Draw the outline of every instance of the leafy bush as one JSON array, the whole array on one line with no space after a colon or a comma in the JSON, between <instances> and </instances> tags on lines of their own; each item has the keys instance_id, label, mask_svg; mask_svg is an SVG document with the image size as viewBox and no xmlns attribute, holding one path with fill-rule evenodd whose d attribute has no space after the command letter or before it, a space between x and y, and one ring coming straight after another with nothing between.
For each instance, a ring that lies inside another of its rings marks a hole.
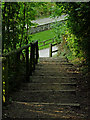
<instances>
[{"instance_id":1,"label":"leafy bush","mask_svg":"<svg viewBox=\"0 0 90 120\"><path fill-rule=\"evenodd\" d=\"M61 16L62 14L66 14L67 16L67 23L66 21L67 32L64 34L67 36L66 40L70 50L72 53L72 55L82 58L80 57L83 57L85 61L86 58L86 60L88 65L90 66L90 56L89 49L88 44L89 46L90 27L89 22L90 18L89 14L90 12L90 4L89 2L85 3L78 2L70 3L72 2L66 3L61 3L57 2L57 7L53 9L55 9L54 15L52 16ZM58 30L57 34L59 32Z\"/></svg>"}]
</instances>

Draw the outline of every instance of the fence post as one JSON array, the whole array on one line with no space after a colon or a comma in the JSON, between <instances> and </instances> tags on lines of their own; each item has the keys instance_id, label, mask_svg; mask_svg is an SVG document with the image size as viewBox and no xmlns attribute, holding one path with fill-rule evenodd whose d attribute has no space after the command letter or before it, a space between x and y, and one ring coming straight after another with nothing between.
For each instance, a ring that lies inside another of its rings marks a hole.
<instances>
[{"instance_id":1,"label":"fence post","mask_svg":"<svg viewBox=\"0 0 90 120\"><path fill-rule=\"evenodd\" d=\"M36 65L38 62L39 55L38 50L38 40L36 43Z\"/></svg>"},{"instance_id":2,"label":"fence post","mask_svg":"<svg viewBox=\"0 0 90 120\"><path fill-rule=\"evenodd\" d=\"M54 43L54 37L52 40L52 43Z\"/></svg>"},{"instance_id":3,"label":"fence post","mask_svg":"<svg viewBox=\"0 0 90 120\"><path fill-rule=\"evenodd\" d=\"M29 48L26 48L26 81L29 81Z\"/></svg>"},{"instance_id":4,"label":"fence post","mask_svg":"<svg viewBox=\"0 0 90 120\"><path fill-rule=\"evenodd\" d=\"M29 68L29 74L32 75L32 54L33 48L33 44L31 42L31 46L30 55L30 68L29 66L30 70Z\"/></svg>"},{"instance_id":5,"label":"fence post","mask_svg":"<svg viewBox=\"0 0 90 120\"><path fill-rule=\"evenodd\" d=\"M3 95L2 93L3 96L3 99L6 99L4 100L6 101L3 100L3 102L7 103L6 104L9 102L8 91L9 93L8 89L9 85L8 80L8 57L3 60L3 65L2 70L3 68L3 72L2 79L3 77L2 82L2 86L3 84L2 89L3 90L5 90L5 94L3 91ZM5 98L4 98L4 97L5 97Z\"/></svg>"},{"instance_id":6,"label":"fence post","mask_svg":"<svg viewBox=\"0 0 90 120\"><path fill-rule=\"evenodd\" d=\"M35 46L36 44L34 42L33 47L33 72L35 69Z\"/></svg>"},{"instance_id":7,"label":"fence post","mask_svg":"<svg viewBox=\"0 0 90 120\"><path fill-rule=\"evenodd\" d=\"M52 57L52 44L50 44L50 52L49 50L50 54L50 57Z\"/></svg>"}]
</instances>

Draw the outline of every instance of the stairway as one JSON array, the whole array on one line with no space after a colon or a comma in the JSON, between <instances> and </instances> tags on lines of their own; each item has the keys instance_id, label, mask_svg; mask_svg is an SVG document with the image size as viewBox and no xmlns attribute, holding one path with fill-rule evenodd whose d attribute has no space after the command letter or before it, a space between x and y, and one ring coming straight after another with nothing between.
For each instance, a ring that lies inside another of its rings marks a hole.
<instances>
[{"instance_id":1,"label":"stairway","mask_svg":"<svg viewBox=\"0 0 90 120\"><path fill-rule=\"evenodd\" d=\"M79 74L75 72L75 68L72 64L68 63L66 59L64 58L40 58L35 71L31 77L30 76L30 81L27 83L23 83L21 89L14 93L13 94L11 97L12 99L12 103L6 107L8 108L4 110L4 112L6 115L6 117L15 118L36 118L39 120L39 118L55 118L55 120L57 120L57 118L62 118L66 120L67 119L77 120L81 118L83 120L84 116L84 114L80 106L80 102L78 99L78 91L77 87L78 83L77 80L80 76Z\"/></svg>"}]
</instances>

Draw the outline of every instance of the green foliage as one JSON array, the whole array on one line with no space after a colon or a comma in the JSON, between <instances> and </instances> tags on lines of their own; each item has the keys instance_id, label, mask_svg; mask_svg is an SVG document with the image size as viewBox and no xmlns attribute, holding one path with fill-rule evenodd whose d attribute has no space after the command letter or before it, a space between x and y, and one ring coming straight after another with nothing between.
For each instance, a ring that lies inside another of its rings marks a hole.
<instances>
[{"instance_id":1,"label":"green foliage","mask_svg":"<svg viewBox=\"0 0 90 120\"><path fill-rule=\"evenodd\" d=\"M3 53L4 53L8 52L12 50L20 47L31 42L31 35L28 34L28 30L30 29L33 24L33 26L36 24L31 23L31 20L33 20L39 17L43 16L47 16L51 14L50 9L54 4L55 6L55 3L43 2L3 2L2 5L2 39L3 39L2 43Z\"/></svg>"},{"instance_id":2,"label":"green foliage","mask_svg":"<svg viewBox=\"0 0 90 120\"><path fill-rule=\"evenodd\" d=\"M88 65L90 65L89 60L90 62L90 56L89 49L88 45L89 45L90 27L89 23L90 19L90 15L89 17L90 11L90 3L88 2L83 3L79 2L73 2L75 3L70 2L64 3L65 2L61 3L57 2L57 7L53 9L55 9L58 11L56 12L55 10L54 15L55 16L61 16L62 13L67 14L67 19L68 19L66 23L67 31L66 36L67 34L66 40L67 38L67 43L71 52L72 52L72 55L79 57L85 57L83 58L87 60Z\"/></svg>"},{"instance_id":3,"label":"green foliage","mask_svg":"<svg viewBox=\"0 0 90 120\"><path fill-rule=\"evenodd\" d=\"M2 35L3 43L2 41L3 52L7 52L12 50L15 49L17 48L15 47L20 47L28 43L30 36L27 31L28 31L29 28L30 30L31 24L32 26L31 20L34 20L35 18L36 12L33 8L33 5L36 4L31 2L31 3L15 2L16 3L10 2L12 3L8 2L4 2L6 3L3 3L2 12Z\"/></svg>"},{"instance_id":4,"label":"green foliage","mask_svg":"<svg viewBox=\"0 0 90 120\"><path fill-rule=\"evenodd\" d=\"M34 8L36 11L36 18L44 16L44 17L52 15L51 14L51 10L52 6L55 6L56 4L52 2L39 2L35 3L37 4Z\"/></svg>"},{"instance_id":5,"label":"green foliage","mask_svg":"<svg viewBox=\"0 0 90 120\"><path fill-rule=\"evenodd\" d=\"M64 36L66 32L66 27L65 23L61 22L57 22L56 20L56 23L52 24L52 27L55 34L55 39L57 43L62 42L63 38L63 34Z\"/></svg>"}]
</instances>

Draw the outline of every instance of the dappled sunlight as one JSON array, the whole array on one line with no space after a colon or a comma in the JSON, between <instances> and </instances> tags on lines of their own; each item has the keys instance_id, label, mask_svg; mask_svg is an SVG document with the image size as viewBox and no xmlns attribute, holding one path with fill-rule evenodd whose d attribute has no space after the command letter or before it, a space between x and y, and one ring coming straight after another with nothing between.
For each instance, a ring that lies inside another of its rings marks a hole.
<instances>
[{"instance_id":1,"label":"dappled sunlight","mask_svg":"<svg viewBox=\"0 0 90 120\"><path fill-rule=\"evenodd\" d=\"M45 117L49 118L47 117L54 118L54 117L61 118L76 118L76 114L79 115L73 111L71 111L68 109L69 107L70 106L64 107L56 105L58 106L54 106L54 103L37 103L39 102L33 103L21 102L17 102L16 100L17 105L22 104L23 106L24 104L23 109L25 108L25 112L30 112L30 114L33 114L39 116L40 117L44 116L42 117L47 118Z\"/></svg>"},{"instance_id":2,"label":"dappled sunlight","mask_svg":"<svg viewBox=\"0 0 90 120\"><path fill-rule=\"evenodd\" d=\"M71 69L67 68L66 71L69 73L78 73L76 74L80 73L80 71L75 69Z\"/></svg>"}]
</instances>

